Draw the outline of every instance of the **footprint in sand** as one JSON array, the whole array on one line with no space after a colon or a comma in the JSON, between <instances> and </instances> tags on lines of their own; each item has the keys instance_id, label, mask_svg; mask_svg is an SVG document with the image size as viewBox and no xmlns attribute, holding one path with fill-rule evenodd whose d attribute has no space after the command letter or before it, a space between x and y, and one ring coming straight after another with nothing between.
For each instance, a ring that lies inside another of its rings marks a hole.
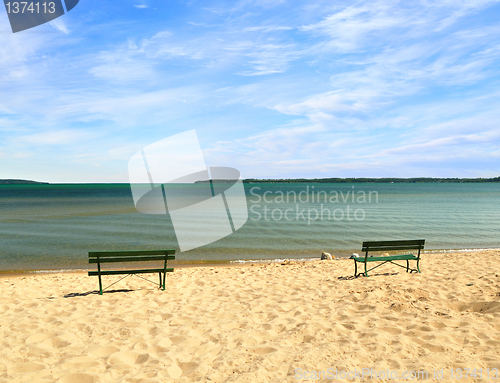
<instances>
[{"instance_id":1,"label":"footprint in sand","mask_svg":"<svg viewBox=\"0 0 500 383\"><path fill-rule=\"evenodd\" d=\"M114 353L116 353L120 351L121 350L117 347L113 346L104 346L106 347L102 347L95 349L89 353L89 356L97 358L104 357L106 357Z\"/></svg>"},{"instance_id":2,"label":"footprint in sand","mask_svg":"<svg viewBox=\"0 0 500 383\"><path fill-rule=\"evenodd\" d=\"M148 354L140 354L136 352L128 351L118 352L114 353L109 356L108 363L117 365L118 364L131 365L136 364L140 364L144 363L148 360L149 356Z\"/></svg>"},{"instance_id":3,"label":"footprint in sand","mask_svg":"<svg viewBox=\"0 0 500 383\"><path fill-rule=\"evenodd\" d=\"M182 376L187 376L191 374L196 370L199 365L198 363L192 362L179 362L178 364L180 369L182 370Z\"/></svg>"},{"instance_id":4,"label":"footprint in sand","mask_svg":"<svg viewBox=\"0 0 500 383\"><path fill-rule=\"evenodd\" d=\"M279 351L276 348L268 346L263 346L261 347L255 347L251 349L248 350L251 351L251 352L259 355L271 353Z\"/></svg>"},{"instance_id":5,"label":"footprint in sand","mask_svg":"<svg viewBox=\"0 0 500 383\"><path fill-rule=\"evenodd\" d=\"M99 361L98 361L94 358L89 357L85 356L78 356L80 357L76 357L68 359L63 363L62 368L67 370L84 369L88 368L93 367L99 364Z\"/></svg>"},{"instance_id":6,"label":"footprint in sand","mask_svg":"<svg viewBox=\"0 0 500 383\"><path fill-rule=\"evenodd\" d=\"M37 363L30 362L26 362L24 363L20 363L15 365L10 371L10 372L15 373L28 373L38 371L45 369L45 366L41 364Z\"/></svg>"},{"instance_id":7,"label":"footprint in sand","mask_svg":"<svg viewBox=\"0 0 500 383\"><path fill-rule=\"evenodd\" d=\"M94 383L95 381L94 377L92 375L84 373L71 373L73 374L68 374L57 380L57 383Z\"/></svg>"},{"instance_id":8,"label":"footprint in sand","mask_svg":"<svg viewBox=\"0 0 500 383\"><path fill-rule=\"evenodd\" d=\"M29 336L26 340L26 344L34 344L42 342L47 339L48 339L55 335L54 334L48 333L39 333Z\"/></svg>"},{"instance_id":9,"label":"footprint in sand","mask_svg":"<svg viewBox=\"0 0 500 383\"><path fill-rule=\"evenodd\" d=\"M432 343L423 343L421 346L427 349L432 352L445 352L446 350L444 346L431 344Z\"/></svg>"}]
</instances>

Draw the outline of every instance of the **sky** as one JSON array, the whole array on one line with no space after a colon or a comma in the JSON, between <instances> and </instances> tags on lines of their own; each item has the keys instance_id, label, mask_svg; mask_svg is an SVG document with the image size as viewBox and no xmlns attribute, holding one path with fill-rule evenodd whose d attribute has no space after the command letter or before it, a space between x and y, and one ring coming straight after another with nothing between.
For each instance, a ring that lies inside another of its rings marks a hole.
<instances>
[{"instance_id":1,"label":"sky","mask_svg":"<svg viewBox=\"0 0 500 383\"><path fill-rule=\"evenodd\" d=\"M195 128L208 166L230 166L239 170L243 178L414 177L495 177L500 175L500 0L342 1L233 0L229 1L81 0L73 10L47 24L13 34L4 7L0 7L0 177L51 182L128 182L128 160L147 145Z\"/></svg>"}]
</instances>

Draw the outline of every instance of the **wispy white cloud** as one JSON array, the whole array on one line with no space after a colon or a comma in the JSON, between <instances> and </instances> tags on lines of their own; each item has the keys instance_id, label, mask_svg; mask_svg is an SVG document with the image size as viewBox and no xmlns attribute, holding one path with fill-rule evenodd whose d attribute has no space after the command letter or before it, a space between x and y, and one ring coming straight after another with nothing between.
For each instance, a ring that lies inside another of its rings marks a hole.
<instances>
[{"instance_id":1,"label":"wispy white cloud","mask_svg":"<svg viewBox=\"0 0 500 383\"><path fill-rule=\"evenodd\" d=\"M59 18L52 20L49 24L57 30L67 35L68 34L70 33L65 23L63 18L59 17Z\"/></svg>"},{"instance_id":2,"label":"wispy white cloud","mask_svg":"<svg viewBox=\"0 0 500 383\"><path fill-rule=\"evenodd\" d=\"M84 101L81 105L82 109L87 115L97 119L111 120L117 123L121 126L135 126L139 127L144 124L155 125L162 121L168 121L174 118L188 113L192 104L197 102L202 97L198 89L186 87L187 88L179 88L134 94L118 97L100 97L92 101Z\"/></svg>"},{"instance_id":3,"label":"wispy white cloud","mask_svg":"<svg viewBox=\"0 0 500 383\"><path fill-rule=\"evenodd\" d=\"M286 31L294 29L293 27L283 26L257 26L255 27L247 27L242 30L245 32L257 32L255 31L262 32L267 32L282 31Z\"/></svg>"},{"instance_id":4,"label":"wispy white cloud","mask_svg":"<svg viewBox=\"0 0 500 383\"><path fill-rule=\"evenodd\" d=\"M255 76L266 75L276 73L282 73L287 70L291 62L299 57L296 52L295 53L292 45L263 44L265 45L255 46L246 54L250 58L249 63L252 68L251 71L238 72L245 76Z\"/></svg>"},{"instance_id":5,"label":"wispy white cloud","mask_svg":"<svg viewBox=\"0 0 500 383\"><path fill-rule=\"evenodd\" d=\"M189 21L188 24L190 25L203 27L210 28L221 27L224 25L220 24L211 24L195 22Z\"/></svg>"},{"instance_id":6,"label":"wispy white cloud","mask_svg":"<svg viewBox=\"0 0 500 383\"><path fill-rule=\"evenodd\" d=\"M390 30L411 23L407 15L400 15L390 12L391 7L388 3L382 2L374 2L374 3L358 6L349 6L326 17L319 22L312 24L302 26L300 29L305 32L327 36L330 39L325 43L329 49L332 49L338 52L351 52L360 49L369 41L377 41L376 37L379 32Z\"/></svg>"},{"instance_id":7,"label":"wispy white cloud","mask_svg":"<svg viewBox=\"0 0 500 383\"><path fill-rule=\"evenodd\" d=\"M67 145L72 144L76 142L80 142L85 139L95 137L95 133L92 133L88 131L76 130L59 130L57 131L51 131L33 134L24 136L20 136L16 141L23 142L30 144L41 145Z\"/></svg>"},{"instance_id":8,"label":"wispy white cloud","mask_svg":"<svg viewBox=\"0 0 500 383\"><path fill-rule=\"evenodd\" d=\"M284 104L274 106L275 109L283 113L298 115L307 115L311 117L315 114L320 113L351 112L364 110L369 107L368 103L363 102L363 98L367 99L370 95L369 94L359 95L356 97L347 97L343 90L337 90L313 96L300 103L288 105Z\"/></svg>"},{"instance_id":9,"label":"wispy white cloud","mask_svg":"<svg viewBox=\"0 0 500 383\"><path fill-rule=\"evenodd\" d=\"M132 51L127 51L101 52L95 61L99 64L90 68L89 73L98 78L115 82L126 83L140 81L153 78L157 74L152 63L137 55Z\"/></svg>"},{"instance_id":10,"label":"wispy white cloud","mask_svg":"<svg viewBox=\"0 0 500 383\"><path fill-rule=\"evenodd\" d=\"M34 58L40 50L47 46L47 36L42 34L6 34L0 33L0 68L2 69L0 72L0 79L5 80L11 77L18 77L14 74L20 70L24 70L29 60Z\"/></svg>"}]
</instances>

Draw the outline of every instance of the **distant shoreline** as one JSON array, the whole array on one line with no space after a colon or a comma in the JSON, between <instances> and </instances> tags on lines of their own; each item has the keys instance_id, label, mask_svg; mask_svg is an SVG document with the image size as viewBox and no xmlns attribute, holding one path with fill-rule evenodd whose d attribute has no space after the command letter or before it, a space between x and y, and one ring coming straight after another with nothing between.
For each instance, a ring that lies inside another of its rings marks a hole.
<instances>
[{"instance_id":1,"label":"distant shoreline","mask_svg":"<svg viewBox=\"0 0 500 383\"><path fill-rule=\"evenodd\" d=\"M436 178L420 177L418 178L332 178L310 179L306 179L302 178L298 179L244 179L243 183L481 183L500 182L500 177L490 178ZM212 182L216 183L231 182L226 180L212 180ZM201 183L210 181L197 181Z\"/></svg>"},{"instance_id":2,"label":"distant shoreline","mask_svg":"<svg viewBox=\"0 0 500 383\"><path fill-rule=\"evenodd\" d=\"M41 182L29 180L13 179L0 179L0 185L7 185L26 184L50 184L47 182Z\"/></svg>"},{"instance_id":3,"label":"distant shoreline","mask_svg":"<svg viewBox=\"0 0 500 383\"><path fill-rule=\"evenodd\" d=\"M495 183L500 182L500 176L493 178L432 178L428 177L408 178L323 178L307 179L303 178L293 179L243 179L243 183L247 184L256 183ZM28 180L14 179L0 179L0 185L50 185L67 184L65 183L53 183ZM197 181L194 183L205 183L209 182L218 183L232 183L231 180L216 179L208 181ZM75 185L82 184L108 185L117 184L129 185L128 183L70 183Z\"/></svg>"}]
</instances>

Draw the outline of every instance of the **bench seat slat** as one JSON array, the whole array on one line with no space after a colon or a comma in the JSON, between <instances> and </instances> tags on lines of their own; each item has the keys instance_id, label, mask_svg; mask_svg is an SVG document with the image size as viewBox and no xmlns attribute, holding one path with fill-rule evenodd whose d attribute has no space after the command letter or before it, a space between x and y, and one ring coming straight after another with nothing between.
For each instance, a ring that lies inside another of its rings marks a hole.
<instances>
[{"instance_id":1,"label":"bench seat slat","mask_svg":"<svg viewBox=\"0 0 500 383\"><path fill-rule=\"evenodd\" d=\"M403 254L405 255L386 256L374 257L370 257L366 258L366 262L380 261L399 260L416 260L417 258L415 255L411 254ZM355 261L360 262L365 262L365 257L361 257L357 258L353 258Z\"/></svg>"},{"instance_id":2,"label":"bench seat slat","mask_svg":"<svg viewBox=\"0 0 500 383\"><path fill-rule=\"evenodd\" d=\"M424 239L420 239L418 240L407 240L385 241L369 241L363 242L363 247L382 246L401 246L418 245L422 245L426 244Z\"/></svg>"},{"instance_id":3,"label":"bench seat slat","mask_svg":"<svg viewBox=\"0 0 500 383\"><path fill-rule=\"evenodd\" d=\"M164 272L164 268L159 269L153 269L131 270L108 270L102 271L101 270L100 275L110 275L129 274L152 273ZM100 272L96 271L89 271L88 274L90 276L98 276ZM174 268L167 268L166 271L169 272L173 272Z\"/></svg>"},{"instance_id":4,"label":"bench seat slat","mask_svg":"<svg viewBox=\"0 0 500 383\"><path fill-rule=\"evenodd\" d=\"M108 263L125 262L129 262L152 261L157 261L159 260L164 261L166 257L165 255L161 256L151 256L129 257L117 257L119 258L111 257L102 257L89 259L89 263L91 264L100 263Z\"/></svg>"},{"instance_id":5,"label":"bench seat slat","mask_svg":"<svg viewBox=\"0 0 500 383\"><path fill-rule=\"evenodd\" d=\"M403 250L407 250L424 249L424 246L415 245L413 246L377 246L369 247L363 246L362 248L362 252L366 252L367 250L371 252L374 251L382 251Z\"/></svg>"},{"instance_id":6,"label":"bench seat slat","mask_svg":"<svg viewBox=\"0 0 500 383\"><path fill-rule=\"evenodd\" d=\"M90 257L95 257L100 256L98 257L123 256L136 256L159 255L170 255L175 254L175 250L171 249L167 249L165 250L152 250L146 251L148 250L136 251L123 251L89 252L88 255ZM167 259L176 259L174 257Z\"/></svg>"}]
</instances>

